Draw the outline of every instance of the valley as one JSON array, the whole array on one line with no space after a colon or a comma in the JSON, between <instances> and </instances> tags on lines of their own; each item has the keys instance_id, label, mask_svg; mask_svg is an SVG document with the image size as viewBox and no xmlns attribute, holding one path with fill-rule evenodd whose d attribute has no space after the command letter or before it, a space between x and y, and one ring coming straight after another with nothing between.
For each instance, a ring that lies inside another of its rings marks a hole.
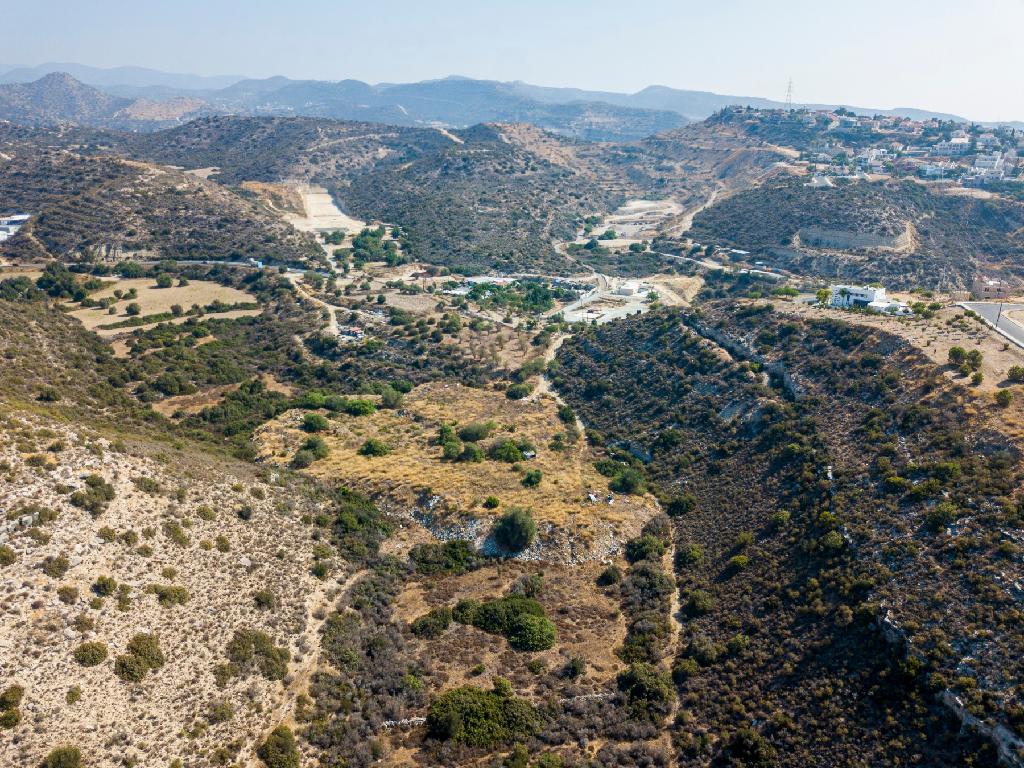
<instances>
[{"instance_id":1,"label":"valley","mask_svg":"<svg viewBox=\"0 0 1024 768\"><path fill-rule=\"evenodd\" d=\"M0 89L0 105L16 119L0 124L0 211L19 223L0 243L0 731L0 764L34 767L278 768L457 766L516 768L1022 765L1024 692L1021 681L1024 562L1024 347L992 326L991 307L1020 319L1022 203L1003 186L963 195L963 186L871 168L897 134L925 152L956 130L938 118L869 120L841 111L728 106L696 122L674 111L586 100L562 103L532 85L491 83L488 103L469 102L480 81L444 79L428 87L278 82L270 99L258 81L239 81L176 114L50 76L43 99L32 83ZM852 171L831 142L869 153ZM991 138L1009 155L1018 137L1000 128ZM423 93L448 97L444 115ZM81 119L56 120L74 102Z\"/></svg>"}]
</instances>

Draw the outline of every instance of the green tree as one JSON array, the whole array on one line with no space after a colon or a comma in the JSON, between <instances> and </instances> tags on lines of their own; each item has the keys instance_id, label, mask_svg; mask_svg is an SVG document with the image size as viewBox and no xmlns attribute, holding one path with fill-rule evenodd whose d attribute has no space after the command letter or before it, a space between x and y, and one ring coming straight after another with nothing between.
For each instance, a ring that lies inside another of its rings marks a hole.
<instances>
[{"instance_id":1,"label":"green tree","mask_svg":"<svg viewBox=\"0 0 1024 768\"><path fill-rule=\"evenodd\" d=\"M286 725L282 724L275 728L268 737L257 749L257 755L267 768L300 768L300 755L293 733Z\"/></svg>"},{"instance_id":2,"label":"green tree","mask_svg":"<svg viewBox=\"0 0 1024 768\"><path fill-rule=\"evenodd\" d=\"M496 542L505 549L512 552L518 552L529 546L535 538L536 532L536 526L531 513L528 509L515 507L508 510L498 521L495 525L493 531Z\"/></svg>"}]
</instances>

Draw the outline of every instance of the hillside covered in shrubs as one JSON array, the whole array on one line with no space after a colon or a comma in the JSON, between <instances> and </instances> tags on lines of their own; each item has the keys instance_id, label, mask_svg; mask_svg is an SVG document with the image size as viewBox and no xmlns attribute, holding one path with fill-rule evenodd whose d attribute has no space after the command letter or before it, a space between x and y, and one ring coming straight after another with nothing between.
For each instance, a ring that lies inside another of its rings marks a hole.
<instances>
[{"instance_id":1,"label":"hillside covered in shrubs","mask_svg":"<svg viewBox=\"0 0 1024 768\"><path fill-rule=\"evenodd\" d=\"M666 311L588 331L567 343L558 355L557 387L591 428L590 437L649 480L671 517L684 629L672 674L689 725L675 733L687 764L702 764L708 755L739 765L738 753L759 753L768 765L896 763L920 755L928 765L980 765L995 762L996 748L984 736L994 729L1012 742L1020 728L1020 613L1012 584L1020 578L1019 456L1011 441L964 404L964 392L941 377L934 365L892 336L830 320L802 321L774 316L769 305L749 305L690 314ZM958 716L976 716L984 725L960 738Z\"/></svg>"}]
</instances>

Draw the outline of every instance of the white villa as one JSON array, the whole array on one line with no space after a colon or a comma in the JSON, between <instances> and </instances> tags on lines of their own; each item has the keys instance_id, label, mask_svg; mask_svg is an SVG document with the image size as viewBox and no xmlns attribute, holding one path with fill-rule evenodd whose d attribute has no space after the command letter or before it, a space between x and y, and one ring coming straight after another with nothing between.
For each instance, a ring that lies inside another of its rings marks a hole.
<instances>
[{"instance_id":1,"label":"white villa","mask_svg":"<svg viewBox=\"0 0 1024 768\"><path fill-rule=\"evenodd\" d=\"M834 307L847 308L860 308L873 312L898 315L909 315L912 311L907 304L887 297L885 288L869 286L833 285L830 289L829 305Z\"/></svg>"}]
</instances>

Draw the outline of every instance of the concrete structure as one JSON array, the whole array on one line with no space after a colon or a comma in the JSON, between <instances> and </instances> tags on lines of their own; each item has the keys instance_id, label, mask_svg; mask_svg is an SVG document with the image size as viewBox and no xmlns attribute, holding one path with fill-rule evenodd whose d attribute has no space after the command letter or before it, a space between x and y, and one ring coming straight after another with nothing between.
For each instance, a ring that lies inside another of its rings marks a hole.
<instances>
[{"instance_id":1,"label":"concrete structure","mask_svg":"<svg viewBox=\"0 0 1024 768\"><path fill-rule=\"evenodd\" d=\"M980 301L995 301L1007 299L1011 294L1011 286L1007 281L996 278L990 278L982 275L978 275L973 282L971 293L975 300Z\"/></svg>"},{"instance_id":2,"label":"concrete structure","mask_svg":"<svg viewBox=\"0 0 1024 768\"><path fill-rule=\"evenodd\" d=\"M627 281L619 285L614 291L615 295L622 296L635 296L641 292L641 287L639 283L632 281Z\"/></svg>"},{"instance_id":3,"label":"concrete structure","mask_svg":"<svg viewBox=\"0 0 1024 768\"><path fill-rule=\"evenodd\" d=\"M958 156L967 154L970 148L970 140L965 136L955 136L948 141L942 141L933 146L933 153L942 156Z\"/></svg>"},{"instance_id":4,"label":"concrete structure","mask_svg":"<svg viewBox=\"0 0 1024 768\"><path fill-rule=\"evenodd\" d=\"M0 216L0 242L4 242L18 232L23 225L31 218L29 214L12 214L10 215Z\"/></svg>"},{"instance_id":5,"label":"concrete structure","mask_svg":"<svg viewBox=\"0 0 1024 768\"><path fill-rule=\"evenodd\" d=\"M908 304L891 299L887 297L885 288L869 286L835 285L830 288L831 293L829 302L830 306L844 308L858 308L879 313L901 315L912 314Z\"/></svg>"}]
</instances>

